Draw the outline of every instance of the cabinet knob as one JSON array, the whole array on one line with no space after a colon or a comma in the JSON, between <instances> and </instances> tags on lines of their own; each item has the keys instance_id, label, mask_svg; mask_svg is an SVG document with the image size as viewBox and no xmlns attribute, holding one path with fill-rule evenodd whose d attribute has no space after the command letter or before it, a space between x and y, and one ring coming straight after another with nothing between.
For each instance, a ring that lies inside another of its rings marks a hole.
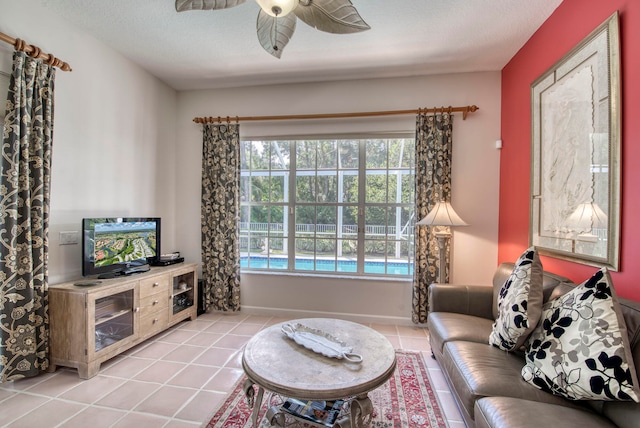
<instances>
[{"instance_id":1,"label":"cabinet knob","mask_svg":"<svg viewBox=\"0 0 640 428\"><path fill-rule=\"evenodd\" d=\"M158 321L158 319L156 318L154 319L153 320L153 324L157 323Z\"/></svg>"},{"instance_id":2,"label":"cabinet knob","mask_svg":"<svg viewBox=\"0 0 640 428\"><path fill-rule=\"evenodd\" d=\"M140 311L140 309L141 308L138 307L134 308L134 312L136 312L136 313Z\"/></svg>"},{"instance_id":3,"label":"cabinet knob","mask_svg":"<svg viewBox=\"0 0 640 428\"><path fill-rule=\"evenodd\" d=\"M153 303L153 305L155 305L159 303L159 301L158 300L154 300Z\"/></svg>"},{"instance_id":4,"label":"cabinet knob","mask_svg":"<svg viewBox=\"0 0 640 428\"><path fill-rule=\"evenodd\" d=\"M159 283L157 282L156 281L153 285L153 287L155 287L159 286Z\"/></svg>"}]
</instances>

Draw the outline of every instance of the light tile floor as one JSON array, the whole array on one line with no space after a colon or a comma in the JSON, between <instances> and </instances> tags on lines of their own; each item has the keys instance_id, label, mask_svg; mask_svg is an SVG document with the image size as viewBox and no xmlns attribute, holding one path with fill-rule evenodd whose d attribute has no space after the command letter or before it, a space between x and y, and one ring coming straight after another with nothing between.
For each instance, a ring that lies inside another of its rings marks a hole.
<instances>
[{"instance_id":1,"label":"light tile floor","mask_svg":"<svg viewBox=\"0 0 640 428\"><path fill-rule=\"evenodd\" d=\"M286 319L237 314L231 315L203 314L194 321L186 321L152 338L103 364L98 375L88 380L80 380L75 369L59 368L56 372L18 381L0 384L0 427L31 428L66 427L98 428L105 427L163 427L167 428L198 427L204 423L242 374L241 361L241 348L256 333L266 326L281 322ZM369 325L386 336L396 349L422 351L432 382L451 428L463 428L464 423L438 365L431 357L427 330L416 326L382 325Z\"/></svg>"}]
</instances>

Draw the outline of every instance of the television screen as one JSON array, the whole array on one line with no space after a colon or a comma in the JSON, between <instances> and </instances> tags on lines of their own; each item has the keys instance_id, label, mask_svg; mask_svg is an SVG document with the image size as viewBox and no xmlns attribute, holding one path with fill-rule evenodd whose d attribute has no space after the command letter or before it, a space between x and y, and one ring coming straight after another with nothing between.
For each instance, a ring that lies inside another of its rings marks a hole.
<instances>
[{"instance_id":1,"label":"television screen","mask_svg":"<svg viewBox=\"0 0 640 428\"><path fill-rule=\"evenodd\" d=\"M83 220L83 275L88 276L98 274L125 275L131 273L147 270L144 266L156 261L160 253L160 218L90 218Z\"/></svg>"}]
</instances>

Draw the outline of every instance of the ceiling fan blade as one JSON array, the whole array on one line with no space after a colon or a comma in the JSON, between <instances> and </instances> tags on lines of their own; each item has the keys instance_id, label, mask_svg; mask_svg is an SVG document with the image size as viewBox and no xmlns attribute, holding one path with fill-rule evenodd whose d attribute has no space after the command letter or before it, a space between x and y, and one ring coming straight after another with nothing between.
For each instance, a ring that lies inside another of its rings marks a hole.
<instances>
[{"instance_id":1,"label":"ceiling fan blade","mask_svg":"<svg viewBox=\"0 0 640 428\"><path fill-rule=\"evenodd\" d=\"M280 58L283 50L290 40L296 28L296 16L292 14L277 18L269 15L262 10L260 10L257 21L257 33L259 41L262 46L267 52L276 57Z\"/></svg>"},{"instance_id":2,"label":"ceiling fan blade","mask_svg":"<svg viewBox=\"0 0 640 428\"><path fill-rule=\"evenodd\" d=\"M340 34L359 32L370 29L370 26L363 20L350 0L300 0L299 4L293 11L297 17L307 24L319 30L331 33Z\"/></svg>"},{"instance_id":3,"label":"ceiling fan blade","mask_svg":"<svg viewBox=\"0 0 640 428\"><path fill-rule=\"evenodd\" d=\"M236 6L245 2L247 0L176 0L175 5L176 11L179 12L191 10L212 10L230 8Z\"/></svg>"}]
</instances>

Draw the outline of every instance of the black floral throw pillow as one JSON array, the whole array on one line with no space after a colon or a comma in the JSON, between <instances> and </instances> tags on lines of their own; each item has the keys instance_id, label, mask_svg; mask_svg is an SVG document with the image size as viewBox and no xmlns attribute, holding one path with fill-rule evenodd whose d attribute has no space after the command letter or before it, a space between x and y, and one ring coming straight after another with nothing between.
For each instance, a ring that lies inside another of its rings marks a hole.
<instances>
[{"instance_id":1,"label":"black floral throw pillow","mask_svg":"<svg viewBox=\"0 0 640 428\"><path fill-rule=\"evenodd\" d=\"M494 323L489 339L490 344L506 351L512 351L520 348L533 330L541 316L543 297L543 268L538 254L534 247L530 247L518 259L510 276L502 287L498 297L498 317Z\"/></svg>"},{"instance_id":2,"label":"black floral throw pillow","mask_svg":"<svg viewBox=\"0 0 640 428\"><path fill-rule=\"evenodd\" d=\"M521 371L523 379L542 390L574 400L588 399L599 400L632 400L639 403L640 393L625 323L607 270L603 269L570 292L544 305L541 321L529 338L526 354L526 364Z\"/></svg>"}]
</instances>

